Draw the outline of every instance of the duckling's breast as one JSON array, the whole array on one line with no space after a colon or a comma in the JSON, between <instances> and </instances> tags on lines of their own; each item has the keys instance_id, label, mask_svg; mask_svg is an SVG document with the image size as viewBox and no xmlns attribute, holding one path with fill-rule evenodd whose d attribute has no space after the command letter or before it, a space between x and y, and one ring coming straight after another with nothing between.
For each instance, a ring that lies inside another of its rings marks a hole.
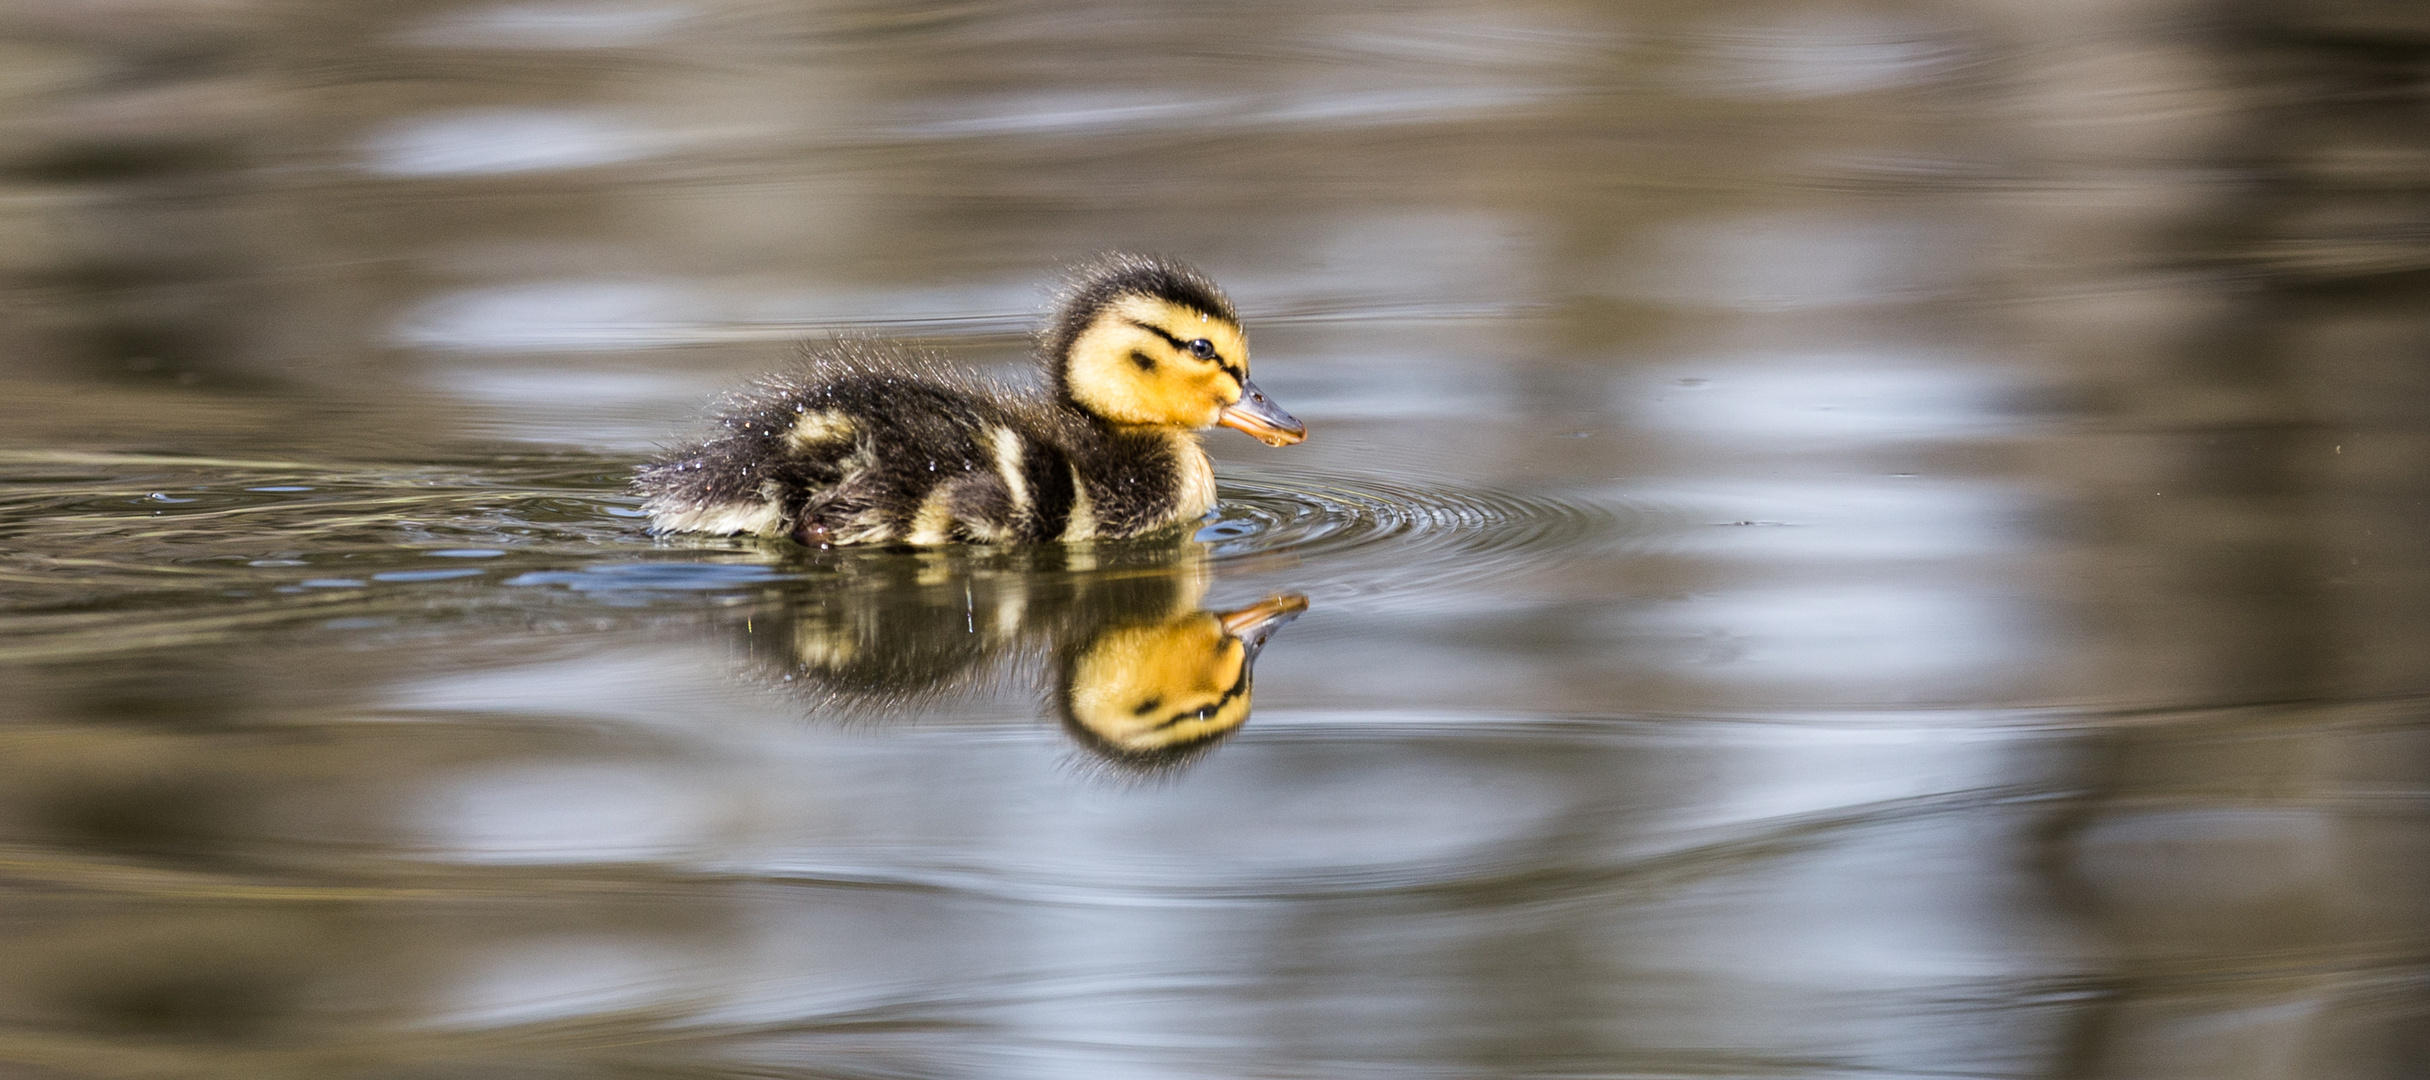
<instances>
[{"instance_id":1,"label":"duckling's breast","mask_svg":"<svg viewBox=\"0 0 2430 1080\"><path fill-rule=\"evenodd\" d=\"M1175 523L1195 521L1204 517L1214 508L1217 497L1215 478L1211 462L1195 433L1176 433L1173 439L1173 456L1177 478L1175 502L1169 522Z\"/></svg>"},{"instance_id":2,"label":"duckling's breast","mask_svg":"<svg viewBox=\"0 0 2430 1080\"><path fill-rule=\"evenodd\" d=\"M1067 541L1136 537L1204 517L1216 502L1213 466L1193 435L1183 432L1134 428L1110 432L1102 443L1085 444L1073 458L1076 498L1057 538Z\"/></svg>"}]
</instances>

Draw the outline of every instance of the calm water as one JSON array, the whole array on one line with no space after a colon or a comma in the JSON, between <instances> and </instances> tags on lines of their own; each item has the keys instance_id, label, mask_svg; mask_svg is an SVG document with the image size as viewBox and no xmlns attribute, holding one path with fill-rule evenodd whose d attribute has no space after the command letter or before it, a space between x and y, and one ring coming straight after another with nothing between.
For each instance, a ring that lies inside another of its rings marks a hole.
<instances>
[{"instance_id":1,"label":"calm water","mask_svg":"<svg viewBox=\"0 0 2430 1080\"><path fill-rule=\"evenodd\" d=\"M2411 0L2220 2L899 3L718 0L295 3L265 0L20 1L0 5L0 1075L12 1077L1586 1077L2415 1078L2430 1070L2430 14ZM1170 252L1224 280L1249 316L1260 383L1313 430L1287 451L1214 432L1224 505L1197 537L1068 551L810 552L781 543L643 537L623 478L723 389L846 327L875 327L975 367L1016 372L1054 268L1108 246ZM1112 640L1173 632L1270 596L1309 605L1258 657L1252 719L1210 750L1140 762L1067 720Z\"/></svg>"}]
</instances>

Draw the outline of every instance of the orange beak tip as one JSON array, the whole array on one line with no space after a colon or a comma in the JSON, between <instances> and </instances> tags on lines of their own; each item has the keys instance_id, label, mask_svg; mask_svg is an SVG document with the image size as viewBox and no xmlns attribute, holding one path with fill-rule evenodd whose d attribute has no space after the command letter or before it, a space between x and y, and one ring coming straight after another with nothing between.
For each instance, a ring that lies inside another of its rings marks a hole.
<instances>
[{"instance_id":1,"label":"orange beak tip","mask_svg":"<svg viewBox=\"0 0 2430 1080\"><path fill-rule=\"evenodd\" d=\"M1237 636L1289 621L1308 609L1308 600L1299 594L1280 594L1233 612L1222 613L1217 616L1227 632Z\"/></svg>"},{"instance_id":2,"label":"orange beak tip","mask_svg":"<svg viewBox=\"0 0 2430 1080\"><path fill-rule=\"evenodd\" d=\"M1218 418L1217 425L1241 431L1272 447L1280 447L1303 442L1306 437L1305 427L1293 419L1288 427L1267 422L1263 419L1237 410L1227 409Z\"/></svg>"},{"instance_id":3,"label":"orange beak tip","mask_svg":"<svg viewBox=\"0 0 2430 1080\"><path fill-rule=\"evenodd\" d=\"M1270 399L1252 383L1245 380L1241 383L1242 393L1239 399L1221 408L1217 415L1217 423L1249 434L1267 445L1277 447L1293 444L1305 440L1306 426Z\"/></svg>"}]
</instances>

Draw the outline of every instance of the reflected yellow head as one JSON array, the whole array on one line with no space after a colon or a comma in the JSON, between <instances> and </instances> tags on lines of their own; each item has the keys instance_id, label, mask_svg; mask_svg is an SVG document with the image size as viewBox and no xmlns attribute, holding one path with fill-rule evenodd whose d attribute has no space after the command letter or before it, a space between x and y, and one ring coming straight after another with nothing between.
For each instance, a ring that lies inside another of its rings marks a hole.
<instances>
[{"instance_id":1,"label":"reflected yellow head","mask_svg":"<svg viewBox=\"0 0 2430 1080\"><path fill-rule=\"evenodd\" d=\"M1199 611L1158 624L1118 627L1101 634L1074 663L1064 697L1069 719L1104 747L1123 755L1151 754L1204 742L1234 730L1248 718L1251 703L1249 653L1243 641L1227 633L1215 612Z\"/></svg>"},{"instance_id":2,"label":"reflected yellow head","mask_svg":"<svg viewBox=\"0 0 2430 1080\"><path fill-rule=\"evenodd\" d=\"M1267 636L1307 607L1302 596L1278 596L1233 612L1192 611L1154 623L1115 626L1099 633L1071 664L1061 693L1067 722L1088 744L1113 757L1142 762L1184 756L1238 729L1251 714L1252 663Z\"/></svg>"}]
</instances>

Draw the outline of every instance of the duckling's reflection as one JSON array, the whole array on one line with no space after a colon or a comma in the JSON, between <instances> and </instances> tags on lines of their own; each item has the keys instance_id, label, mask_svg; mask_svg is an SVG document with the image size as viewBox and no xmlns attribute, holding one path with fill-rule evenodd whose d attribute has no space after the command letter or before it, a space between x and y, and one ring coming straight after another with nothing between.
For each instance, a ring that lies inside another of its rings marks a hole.
<instances>
[{"instance_id":1,"label":"duckling's reflection","mask_svg":"<svg viewBox=\"0 0 2430 1080\"><path fill-rule=\"evenodd\" d=\"M1073 742L1119 772L1162 773L1193 763L1245 724L1252 708L1253 663L1271 635L1307 608L1305 597L1284 593L1226 612L1202 607L1211 579L1201 544L1118 544L1018 550L956 549L917 552L833 552L814 555L811 571L778 599L751 607L744 637L759 674L807 696L819 711L873 720L908 718L956 701L1026 685L1045 691Z\"/></svg>"}]
</instances>

